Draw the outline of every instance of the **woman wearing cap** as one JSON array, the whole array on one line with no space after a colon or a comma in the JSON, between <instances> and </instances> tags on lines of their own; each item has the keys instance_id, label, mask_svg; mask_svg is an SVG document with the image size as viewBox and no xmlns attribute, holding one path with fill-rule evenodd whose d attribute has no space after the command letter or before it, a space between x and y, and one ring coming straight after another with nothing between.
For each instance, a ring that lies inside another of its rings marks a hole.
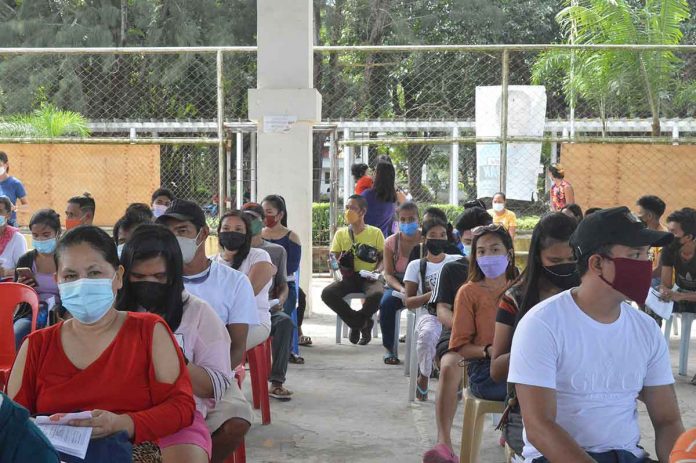
<instances>
[{"instance_id":1,"label":"woman wearing cap","mask_svg":"<svg viewBox=\"0 0 696 463\"><path fill-rule=\"evenodd\" d=\"M216 258L218 262L229 266L247 275L251 283L255 296L260 323L249 327L246 349L249 350L265 341L269 336L271 329L271 321L269 293L273 277L277 270L267 252L261 249L251 247L252 234L250 218L241 211L236 210L225 213L218 224L218 236L220 248L220 252Z\"/></svg>"},{"instance_id":2,"label":"woman wearing cap","mask_svg":"<svg viewBox=\"0 0 696 463\"><path fill-rule=\"evenodd\" d=\"M287 227L288 221L288 212L284 199L279 195L269 195L263 199L262 205L265 215L264 221L265 227L262 231L262 237L269 242L279 245L286 249L287 259L287 273L288 295L284 305L285 314L291 315L297 308L298 296L296 280L298 276L302 250L302 246L299 236ZM301 326L299 327L300 345L308 345L312 343L311 338L302 334Z\"/></svg>"},{"instance_id":3,"label":"woman wearing cap","mask_svg":"<svg viewBox=\"0 0 696 463\"><path fill-rule=\"evenodd\" d=\"M549 167L549 174L552 182L552 186L550 190L550 203L552 212L559 212L569 204L574 204L575 202L574 191L572 186L565 178L565 172L563 168L560 164L556 164Z\"/></svg>"}]
</instances>

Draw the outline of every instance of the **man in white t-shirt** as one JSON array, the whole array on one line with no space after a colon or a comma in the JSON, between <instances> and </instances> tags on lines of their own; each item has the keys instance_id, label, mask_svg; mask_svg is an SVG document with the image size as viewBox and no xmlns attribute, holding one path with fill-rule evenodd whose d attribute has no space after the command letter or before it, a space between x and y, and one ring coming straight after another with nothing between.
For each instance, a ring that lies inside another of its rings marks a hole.
<instances>
[{"instance_id":1,"label":"man in white t-shirt","mask_svg":"<svg viewBox=\"0 0 696 463\"><path fill-rule=\"evenodd\" d=\"M508 381L515 384L525 426L523 455L526 462L644 462L647 454L639 447L640 433L637 418L636 402L639 398L646 406L655 430L657 458L664 463L683 428L673 385L674 381L667 346L659 328L650 317L626 304L626 298L644 304L651 284L652 265L648 257L649 247L667 245L673 238L672 234L648 229L624 207L601 210L582 221L570 240L576 256L582 281L580 286L545 300L526 314L517 327L513 340Z\"/></svg>"},{"instance_id":2,"label":"man in white t-shirt","mask_svg":"<svg viewBox=\"0 0 696 463\"><path fill-rule=\"evenodd\" d=\"M183 272L185 290L207 302L222 320L226 327L231 339L230 357L232 370L241 364L243 355L246 350L246 342L249 325L258 325L259 321L256 302L250 281L245 275L238 271L209 259L205 253L205 243L209 235L209 230L202 209L195 203L177 198L156 222L166 226L175 234L181 248L184 265ZM246 412L248 404L241 394L235 394L234 384L210 412L209 410L207 422L214 422L217 430L212 434L213 448L213 461L223 461L242 441L250 426Z\"/></svg>"}]
</instances>

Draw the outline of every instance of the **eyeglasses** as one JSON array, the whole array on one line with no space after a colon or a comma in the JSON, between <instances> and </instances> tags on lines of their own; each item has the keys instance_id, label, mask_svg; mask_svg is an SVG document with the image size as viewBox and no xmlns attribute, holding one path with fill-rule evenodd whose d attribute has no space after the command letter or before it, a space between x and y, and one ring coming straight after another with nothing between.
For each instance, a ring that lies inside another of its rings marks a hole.
<instances>
[{"instance_id":1,"label":"eyeglasses","mask_svg":"<svg viewBox=\"0 0 696 463\"><path fill-rule=\"evenodd\" d=\"M497 224L488 224L490 225L480 226L476 227L471 230L473 236L479 236L487 232L496 232L504 228L503 225Z\"/></svg>"}]
</instances>

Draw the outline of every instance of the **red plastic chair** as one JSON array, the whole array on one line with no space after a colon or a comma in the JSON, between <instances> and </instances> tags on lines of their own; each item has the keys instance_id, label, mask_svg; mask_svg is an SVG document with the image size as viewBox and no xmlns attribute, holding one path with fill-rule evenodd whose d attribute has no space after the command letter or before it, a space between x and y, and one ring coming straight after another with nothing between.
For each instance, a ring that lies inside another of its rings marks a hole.
<instances>
[{"instance_id":1,"label":"red plastic chair","mask_svg":"<svg viewBox=\"0 0 696 463\"><path fill-rule=\"evenodd\" d=\"M37 294L34 289L23 284L11 282L0 283L0 387L4 387L5 384L16 355L14 331L13 326L13 315L18 304L24 302L31 305L32 311L31 331L35 332L39 308L39 299Z\"/></svg>"},{"instance_id":2,"label":"red plastic chair","mask_svg":"<svg viewBox=\"0 0 696 463\"><path fill-rule=\"evenodd\" d=\"M243 439L242 441L231 455L226 459L224 463L246 463L246 458L245 443ZM241 388L245 375L245 370L242 364L233 370L235 371L238 386Z\"/></svg>"},{"instance_id":3,"label":"red plastic chair","mask_svg":"<svg viewBox=\"0 0 696 463\"><path fill-rule=\"evenodd\" d=\"M270 401L268 391L268 378L270 370L270 364L269 360L270 354L270 338L247 352L247 358L249 365L249 372L251 377L253 405L255 409L261 409L262 419L262 424L266 425L271 423L270 408Z\"/></svg>"}]
</instances>

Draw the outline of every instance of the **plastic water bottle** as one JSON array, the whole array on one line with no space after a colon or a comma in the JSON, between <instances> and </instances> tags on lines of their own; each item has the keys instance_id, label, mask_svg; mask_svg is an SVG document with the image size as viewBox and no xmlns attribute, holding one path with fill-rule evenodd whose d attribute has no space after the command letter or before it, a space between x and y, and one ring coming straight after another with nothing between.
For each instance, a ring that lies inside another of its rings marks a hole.
<instances>
[{"instance_id":1,"label":"plastic water bottle","mask_svg":"<svg viewBox=\"0 0 696 463\"><path fill-rule=\"evenodd\" d=\"M329 265L331 270L334 271L338 271L339 269L339 263L334 254L330 252L329 257Z\"/></svg>"}]
</instances>

